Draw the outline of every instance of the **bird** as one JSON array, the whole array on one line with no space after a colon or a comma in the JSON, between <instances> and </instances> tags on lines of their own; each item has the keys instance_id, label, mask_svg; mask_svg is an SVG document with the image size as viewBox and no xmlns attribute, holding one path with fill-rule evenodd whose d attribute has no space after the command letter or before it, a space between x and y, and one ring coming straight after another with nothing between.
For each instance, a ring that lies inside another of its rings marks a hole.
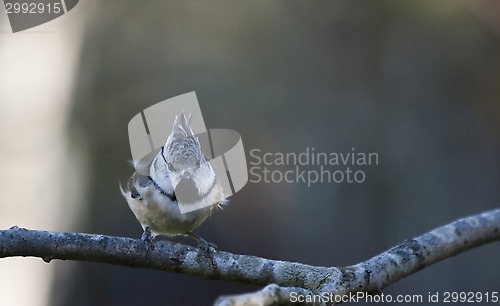
<instances>
[{"instance_id":1,"label":"bird","mask_svg":"<svg viewBox=\"0 0 500 306\"><path fill-rule=\"evenodd\" d=\"M201 249L207 251L211 248L217 249L216 245L208 242L192 232L212 215L216 208L222 208L227 202L220 180L204 154L198 138L189 125L191 115L186 117L183 110L178 117L176 114L171 132L166 141L154 158L149 162L137 165L125 188L120 185L121 192L127 201L128 205L143 229L142 240L150 247L154 238L160 235L169 237L182 236L188 236L193 238ZM179 205L183 205L189 212L182 213ZM182 204L179 200L179 191L182 191Z\"/></svg>"}]
</instances>

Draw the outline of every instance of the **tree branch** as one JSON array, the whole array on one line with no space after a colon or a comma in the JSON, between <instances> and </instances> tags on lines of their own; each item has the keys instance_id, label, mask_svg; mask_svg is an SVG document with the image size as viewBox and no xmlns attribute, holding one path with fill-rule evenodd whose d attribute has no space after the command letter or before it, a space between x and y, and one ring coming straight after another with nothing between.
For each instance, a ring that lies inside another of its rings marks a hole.
<instances>
[{"instance_id":1,"label":"tree branch","mask_svg":"<svg viewBox=\"0 0 500 306\"><path fill-rule=\"evenodd\" d=\"M267 259L253 256L233 254L222 251L206 253L196 248L167 241L158 241L153 249L147 249L142 241L135 239L92 234L51 232L22 229L18 227L0 231L0 258L16 256L30 256L39 257L48 263L53 259L91 261L140 268L154 269L201 276L208 279L220 279L251 284L264 285L273 284L257 292L238 296L220 297L217 302L218 305L239 305L244 301L251 304L258 300L260 305L271 305L290 302L291 293L306 295L329 293L339 297L358 292L377 293L387 286L434 263L470 249L500 239L500 209L460 219L415 238L406 240L398 245L366 261L347 267L320 267L298 263Z\"/></svg>"}]
</instances>

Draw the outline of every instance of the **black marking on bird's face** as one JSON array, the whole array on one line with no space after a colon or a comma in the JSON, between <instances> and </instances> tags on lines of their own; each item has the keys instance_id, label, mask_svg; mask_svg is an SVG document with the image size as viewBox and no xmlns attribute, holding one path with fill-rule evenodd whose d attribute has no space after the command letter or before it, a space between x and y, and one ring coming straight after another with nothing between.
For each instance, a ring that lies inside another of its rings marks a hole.
<instances>
[{"instance_id":1,"label":"black marking on bird's face","mask_svg":"<svg viewBox=\"0 0 500 306\"><path fill-rule=\"evenodd\" d=\"M139 186L144 187L144 180L145 176L142 175L137 173L133 173L135 174L129 179L127 186L130 191L130 196L132 199L136 199L141 200L143 199L141 195L137 190L134 184L134 183L138 182ZM150 183L149 181L146 183Z\"/></svg>"},{"instance_id":2,"label":"black marking on bird's face","mask_svg":"<svg viewBox=\"0 0 500 306\"><path fill-rule=\"evenodd\" d=\"M176 202L177 200L176 196L174 191L170 192L165 191L162 187L158 185L154 179L150 176L148 176L149 180L150 180L157 190L159 190L162 195L167 197L172 201Z\"/></svg>"},{"instance_id":3,"label":"black marking on bird's face","mask_svg":"<svg viewBox=\"0 0 500 306\"><path fill-rule=\"evenodd\" d=\"M168 163L164 154L164 150L165 146L162 146L161 149L161 154L164 161L167 165L171 165L170 164L169 161Z\"/></svg>"}]
</instances>

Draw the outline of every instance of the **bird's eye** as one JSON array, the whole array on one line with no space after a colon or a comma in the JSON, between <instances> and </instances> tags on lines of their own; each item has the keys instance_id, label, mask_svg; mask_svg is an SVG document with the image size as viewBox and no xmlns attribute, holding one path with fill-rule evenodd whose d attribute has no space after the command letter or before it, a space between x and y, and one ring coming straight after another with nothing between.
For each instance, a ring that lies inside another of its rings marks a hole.
<instances>
[{"instance_id":1,"label":"bird's eye","mask_svg":"<svg viewBox=\"0 0 500 306\"><path fill-rule=\"evenodd\" d=\"M140 197L140 194L137 192L135 191L131 193L131 197L134 199L136 199Z\"/></svg>"}]
</instances>

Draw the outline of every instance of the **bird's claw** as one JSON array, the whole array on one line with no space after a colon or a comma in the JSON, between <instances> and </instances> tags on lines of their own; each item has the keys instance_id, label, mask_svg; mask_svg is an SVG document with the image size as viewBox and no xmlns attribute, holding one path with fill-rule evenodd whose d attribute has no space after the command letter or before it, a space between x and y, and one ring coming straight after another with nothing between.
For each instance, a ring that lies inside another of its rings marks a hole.
<instances>
[{"instance_id":1,"label":"bird's claw","mask_svg":"<svg viewBox=\"0 0 500 306\"><path fill-rule=\"evenodd\" d=\"M208 242L202 238L200 238L200 240L198 242L198 248L199 248L206 253L208 253L210 250L210 248L214 250L214 251L218 251L218 246L210 242Z\"/></svg>"},{"instance_id":2,"label":"bird's claw","mask_svg":"<svg viewBox=\"0 0 500 306\"><path fill-rule=\"evenodd\" d=\"M141 239L145 245L146 251L152 250L154 247L152 240L151 232L149 228L150 227L146 227L141 237Z\"/></svg>"},{"instance_id":3,"label":"bird's claw","mask_svg":"<svg viewBox=\"0 0 500 306\"><path fill-rule=\"evenodd\" d=\"M219 250L218 249L217 245L214 244L206 241L206 240L191 232L188 233L186 233L197 241L198 248L205 252L205 253L209 253L209 252L211 248L215 251Z\"/></svg>"}]
</instances>

